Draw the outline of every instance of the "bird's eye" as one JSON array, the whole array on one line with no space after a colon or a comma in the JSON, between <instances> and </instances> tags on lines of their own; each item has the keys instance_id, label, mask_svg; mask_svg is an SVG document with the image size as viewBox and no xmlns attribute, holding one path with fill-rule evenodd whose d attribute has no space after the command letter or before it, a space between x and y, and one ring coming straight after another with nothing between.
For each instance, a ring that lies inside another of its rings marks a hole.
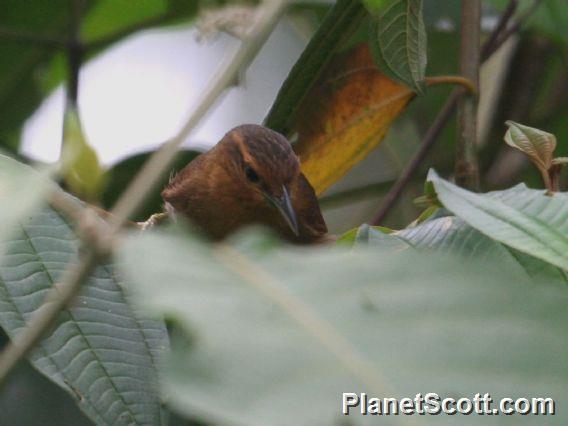
<instances>
[{"instance_id":1,"label":"bird's eye","mask_svg":"<svg viewBox=\"0 0 568 426\"><path fill-rule=\"evenodd\" d=\"M247 178L250 182L254 183L258 183L260 180L259 176L258 175L254 169L251 166L247 165L244 167L244 171Z\"/></svg>"}]
</instances>

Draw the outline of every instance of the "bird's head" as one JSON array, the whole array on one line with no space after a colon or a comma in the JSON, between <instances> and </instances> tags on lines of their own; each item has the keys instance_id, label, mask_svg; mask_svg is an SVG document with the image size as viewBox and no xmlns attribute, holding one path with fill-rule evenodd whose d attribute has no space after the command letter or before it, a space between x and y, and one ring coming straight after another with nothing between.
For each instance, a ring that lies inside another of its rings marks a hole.
<instances>
[{"instance_id":1,"label":"bird's head","mask_svg":"<svg viewBox=\"0 0 568 426\"><path fill-rule=\"evenodd\" d=\"M233 181L238 187L237 193L240 200L246 202L253 207L268 205L277 210L286 222L295 235L299 235L298 219L292 203L291 192L291 185L298 177L300 173L299 161L292 149L290 142L283 136L278 133L259 125L242 125L228 132L219 144L219 148L226 153L225 157L227 161L226 168Z\"/></svg>"}]
</instances>

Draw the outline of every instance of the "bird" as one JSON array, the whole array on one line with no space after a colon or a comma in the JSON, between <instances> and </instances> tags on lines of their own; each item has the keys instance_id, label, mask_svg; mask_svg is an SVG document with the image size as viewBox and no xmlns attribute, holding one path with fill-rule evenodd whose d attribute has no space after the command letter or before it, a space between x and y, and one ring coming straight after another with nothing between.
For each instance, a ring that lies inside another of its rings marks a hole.
<instances>
[{"instance_id":1,"label":"bird","mask_svg":"<svg viewBox=\"0 0 568 426\"><path fill-rule=\"evenodd\" d=\"M213 240L222 240L239 229L248 225L259 224L269 227L282 237L294 243L311 243L325 241L327 228L313 188L300 169L300 162L287 138L279 133L260 125L244 124L229 131L211 150L196 157L171 179L161 193L165 209L170 217L177 218L181 216L194 224Z\"/></svg>"}]
</instances>

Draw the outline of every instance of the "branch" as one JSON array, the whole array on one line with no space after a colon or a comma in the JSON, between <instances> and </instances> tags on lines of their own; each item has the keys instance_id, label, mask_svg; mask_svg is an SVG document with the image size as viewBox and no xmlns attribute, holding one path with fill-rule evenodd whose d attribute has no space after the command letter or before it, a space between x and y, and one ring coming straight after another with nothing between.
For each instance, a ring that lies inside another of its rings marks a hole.
<instances>
[{"instance_id":1,"label":"branch","mask_svg":"<svg viewBox=\"0 0 568 426\"><path fill-rule=\"evenodd\" d=\"M285 8L287 2L283 0L267 0L258 7L258 17L250 32L241 45L224 63L205 92L201 101L176 137L161 147L150 159L138 174L128 189L124 192L113 210L113 216L102 236L97 233L85 246L84 254L80 262L66 272L60 284L56 284L49 292L44 303L15 341L8 345L0 355L0 386L4 383L7 377L17 364L35 345L54 322L58 314L73 298L79 289L81 284L89 275L110 244L104 241L104 236L113 237L131 214L143 201L161 174L167 169L174 157L178 147L227 87L237 80L239 72L250 62L268 37Z\"/></svg>"},{"instance_id":2,"label":"branch","mask_svg":"<svg viewBox=\"0 0 568 426\"><path fill-rule=\"evenodd\" d=\"M386 196L375 216L371 220L369 224L375 226L381 224L392 208L432 148L443 130L455 111L458 101L462 95L463 91L459 89L455 89L451 94L431 126L427 131L422 141L418 151L404 168L399 177Z\"/></svg>"},{"instance_id":3,"label":"branch","mask_svg":"<svg viewBox=\"0 0 568 426\"><path fill-rule=\"evenodd\" d=\"M455 89L451 94L422 140L420 149L406 166L397 180L385 198L376 214L369 223L374 226L381 224L397 202L400 196L426 157L429 152L435 144L440 133L452 117L457 105L457 101L463 94L463 89ZM508 39L515 32L507 31L506 37L497 35L498 33L504 31L508 24L514 11L508 12L512 7L510 3L505 12L501 17L499 22L491 35L481 49L483 62L490 58L494 52L498 50ZM516 31L520 30L523 24L531 16L526 13L519 20L519 25L514 25ZM541 0L535 0L533 6L529 9L533 14ZM516 3L518 0L511 0L511 3Z\"/></svg>"},{"instance_id":4,"label":"branch","mask_svg":"<svg viewBox=\"0 0 568 426\"><path fill-rule=\"evenodd\" d=\"M477 155L477 122L478 96L460 96L458 103L458 136L456 142L455 181L460 186L475 191L479 191L479 169ZM471 80L478 88L479 80L480 56L480 33L481 5L480 0L462 0L460 61L460 69L461 75Z\"/></svg>"},{"instance_id":5,"label":"branch","mask_svg":"<svg viewBox=\"0 0 568 426\"><path fill-rule=\"evenodd\" d=\"M518 7L518 0L511 0L507 7L503 12L497 25L488 38L482 47L481 52L481 61L483 62L492 55L500 44L498 39L500 38L502 34L505 30L509 23L511 18L514 14Z\"/></svg>"}]
</instances>

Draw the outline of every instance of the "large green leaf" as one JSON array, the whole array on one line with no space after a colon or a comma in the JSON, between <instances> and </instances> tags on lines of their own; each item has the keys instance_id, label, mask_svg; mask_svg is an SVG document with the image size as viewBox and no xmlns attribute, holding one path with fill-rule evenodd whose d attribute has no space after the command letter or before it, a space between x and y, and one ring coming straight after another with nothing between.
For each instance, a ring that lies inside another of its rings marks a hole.
<instances>
[{"instance_id":1,"label":"large green leaf","mask_svg":"<svg viewBox=\"0 0 568 426\"><path fill-rule=\"evenodd\" d=\"M371 227L364 225L348 232L339 239L340 243L349 247L377 247L390 250L401 250L411 248L424 252L439 252L453 255L467 261L486 261L491 263L496 262L510 274L520 276L521 280L530 277L533 281L568 285L568 272L546 262L518 251L486 236L470 226L460 218L453 216L445 216L438 218L432 218L421 224L397 231L379 227ZM509 195L524 187L520 186L507 191L501 191L493 196Z\"/></svg>"},{"instance_id":2,"label":"large green leaf","mask_svg":"<svg viewBox=\"0 0 568 426\"><path fill-rule=\"evenodd\" d=\"M375 15L370 27L370 42L373 49L374 56L378 63L382 72L393 79L402 82L418 93L423 94L425 87L425 73L427 61L427 43L426 32L422 14L422 0L392 0L379 2L374 11Z\"/></svg>"},{"instance_id":3,"label":"large green leaf","mask_svg":"<svg viewBox=\"0 0 568 426\"><path fill-rule=\"evenodd\" d=\"M4 385L0 395L0 411L2 415L2 425L23 425L60 426L64 425L83 426L93 426L92 421L81 412L69 395L40 373L27 362L22 362ZM0 341L0 348L3 346Z\"/></svg>"},{"instance_id":4,"label":"large green leaf","mask_svg":"<svg viewBox=\"0 0 568 426\"><path fill-rule=\"evenodd\" d=\"M548 197L543 191L524 190L516 186L513 191L482 195L473 193L458 187L438 177L436 173L431 171L428 178L434 185L439 199L444 206L480 232L517 250L550 263L564 270L568 270L568 198L566 194L556 194Z\"/></svg>"},{"instance_id":5,"label":"large green leaf","mask_svg":"<svg viewBox=\"0 0 568 426\"><path fill-rule=\"evenodd\" d=\"M29 358L36 368L72 395L80 407L92 420L101 425L128 424L161 424L161 405L157 390L157 368L160 356L167 346L167 334L161 322L148 319L129 305L119 276L114 265L108 262L99 265L84 285L72 306L62 311L56 325L31 354ZM12 339L16 340L30 319L41 307L46 294L61 278L65 270L78 261L78 240L73 230L62 216L51 208L44 208L40 212L23 214L15 234L3 244L4 254L0 263L0 325ZM18 196L8 200L2 199L3 207L18 203ZM78 210L81 205L76 201Z\"/></svg>"},{"instance_id":6,"label":"large green leaf","mask_svg":"<svg viewBox=\"0 0 568 426\"><path fill-rule=\"evenodd\" d=\"M338 52L340 43L350 36L357 28L362 18L366 15L366 11L360 1L346 0L338 0L328 13L317 31L311 39L308 45L290 72L279 92L267 116L264 121L264 125L274 130L286 135L291 132L297 114L310 90L334 55Z\"/></svg>"},{"instance_id":7,"label":"large green leaf","mask_svg":"<svg viewBox=\"0 0 568 426\"><path fill-rule=\"evenodd\" d=\"M31 210L40 205L43 196L47 193L50 188L50 184L46 181L46 176L41 174L22 164L10 158L0 154L0 202L2 206L0 210L0 243L13 232L13 228L23 216ZM0 247L0 255L3 253Z\"/></svg>"},{"instance_id":8,"label":"large green leaf","mask_svg":"<svg viewBox=\"0 0 568 426\"><path fill-rule=\"evenodd\" d=\"M474 262L453 261L404 249L394 254L375 249L362 248L358 250L285 248L259 252L249 248L256 246L248 240L247 249L202 244L193 237L177 231L174 235L156 232L132 236L122 248L123 263L142 304L171 318L177 330L163 383L173 407L182 412L225 424L270 425L293 424L331 424L347 418L352 425L379 419L354 415L344 418L340 411L341 392L367 392L374 396L413 396L428 389L445 396L470 396L482 390L497 396L543 395L562 398L568 378L565 358L568 354L568 341L564 338L568 295L565 287L529 284L520 273L511 274L489 259L481 266ZM419 423L439 424L450 417L423 416ZM380 418L387 424L398 424L408 419L396 416ZM494 416L495 423L507 422L507 416ZM470 423L480 422L475 415Z\"/></svg>"}]
</instances>

